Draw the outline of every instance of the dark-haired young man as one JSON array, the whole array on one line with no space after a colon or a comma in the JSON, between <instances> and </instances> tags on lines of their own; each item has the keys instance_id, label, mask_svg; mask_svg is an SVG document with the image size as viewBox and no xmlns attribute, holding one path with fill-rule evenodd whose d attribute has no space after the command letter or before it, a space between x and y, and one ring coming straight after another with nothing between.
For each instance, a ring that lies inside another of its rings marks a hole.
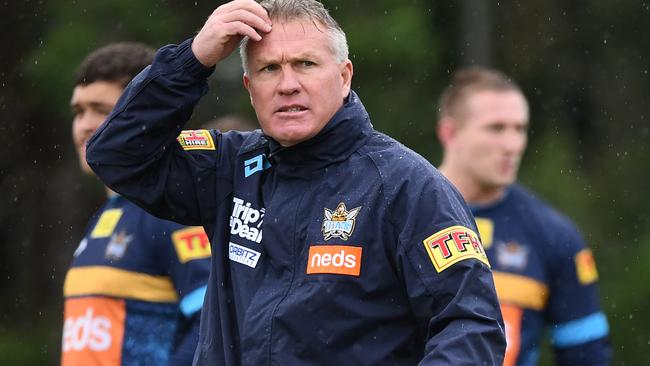
<instances>
[{"instance_id":1,"label":"dark-haired young man","mask_svg":"<svg viewBox=\"0 0 650 366\"><path fill-rule=\"evenodd\" d=\"M65 304L61 366L98 365L190 365L198 339L200 313L209 271L210 246L204 231L199 227L188 227L154 217L107 188L108 200L90 221L87 230L76 251L64 285ZM86 142L114 107L128 82L152 61L153 50L143 45L134 43L117 43L100 48L89 55L78 68L71 104L73 115L72 134L82 170L87 174L93 174L85 160Z\"/></svg>"}]
</instances>

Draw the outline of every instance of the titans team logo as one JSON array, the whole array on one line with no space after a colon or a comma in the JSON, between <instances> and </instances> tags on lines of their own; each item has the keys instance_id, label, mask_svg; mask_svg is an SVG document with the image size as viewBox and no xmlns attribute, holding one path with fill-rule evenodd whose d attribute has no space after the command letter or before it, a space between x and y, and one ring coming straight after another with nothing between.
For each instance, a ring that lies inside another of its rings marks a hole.
<instances>
[{"instance_id":1,"label":"titans team logo","mask_svg":"<svg viewBox=\"0 0 650 366\"><path fill-rule=\"evenodd\" d=\"M127 235L125 231L122 230L118 233L112 235L110 240L106 248L105 253L105 258L112 260L117 260L121 259L124 255L126 251L128 244L133 240L133 235Z\"/></svg>"},{"instance_id":2,"label":"titans team logo","mask_svg":"<svg viewBox=\"0 0 650 366\"><path fill-rule=\"evenodd\" d=\"M518 270L524 270L527 264L529 252L529 248L514 241L511 241L506 243L502 242L497 243L496 251L497 257L497 261L501 267L508 268L512 268Z\"/></svg>"},{"instance_id":3,"label":"titans team logo","mask_svg":"<svg viewBox=\"0 0 650 366\"><path fill-rule=\"evenodd\" d=\"M336 237L347 240L354 230L355 226L355 219L361 208L361 206L348 211L345 205L342 201L334 211L326 208L324 210L324 218L322 226L322 231L325 241Z\"/></svg>"}]
</instances>

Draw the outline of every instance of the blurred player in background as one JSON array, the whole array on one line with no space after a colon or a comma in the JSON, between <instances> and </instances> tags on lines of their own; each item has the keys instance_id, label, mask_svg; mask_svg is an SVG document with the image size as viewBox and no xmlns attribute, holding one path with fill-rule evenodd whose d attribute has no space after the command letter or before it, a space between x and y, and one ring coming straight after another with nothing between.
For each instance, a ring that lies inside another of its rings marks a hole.
<instances>
[{"instance_id":1,"label":"blurred player in background","mask_svg":"<svg viewBox=\"0 0 650 366\"><path fill-rule=\"evenodd\" d=\"M108 200L90 220L84 236L75 252L64 286L65 308L61 365L65 366L92 365L191 365L198 338L200 313L206 288L210 262L210 246L205 232L199 227L188 227L152 216L107 188ZM72 134L83 173L93 174L85 160L86 142L113 108L129 81L152 61L154 51L144 45L133 43L117 43L100 48L89 55L78 68L71 103L73 117Z\"/></svg>"},{"instance_id":2,"label":"blurred player in background","mask_svg":"<svg viewBox=\"0 0 650 366\"><path fill-rule=\"evenodd\" d=\"M440 98L437 132L443 148L443 159L440 170L459 190L471 207L494 273L496 287L505 322L508 345L504 365L536 365L538 358L538 350L544 329L549 328L557 365L608 365L611 357L607 318L600 308L596 284L598 277L592 254L571 221L516 182L520 161L526 147L529 113L527 100L518 86L501 72L480 68L470 68L457 73Z\"/></svg>"}]
</instances>

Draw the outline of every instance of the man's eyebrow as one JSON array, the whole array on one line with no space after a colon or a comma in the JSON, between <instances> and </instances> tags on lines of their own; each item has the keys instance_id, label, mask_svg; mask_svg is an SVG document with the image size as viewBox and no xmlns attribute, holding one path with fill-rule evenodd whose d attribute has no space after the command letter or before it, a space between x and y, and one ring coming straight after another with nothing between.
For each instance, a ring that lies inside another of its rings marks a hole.
<instances>
[{"instance_id":1,"label":"man's eyebrow","mask_svg":"<svg viewBox=\"0 0 650 366\"><path fill-rule=\"evenodd\" d=\"M262 57L258 58L254 63L264 65L272 64L276 64L280 63L284 61L293 62L303 60L307 60L305 59L312 60L318 58L316 54L312 52L307 51L294 56L293 56L287 60L286 58L279 59L275 57L270 57L266 58Z\"/></svg>"},{"instance_id":2,"label":"man's eyebrow","mask_svg":"<svg viewBox=\"0 0 650 366\"><path fill-rule=\"evenodd\" d=\"M253 63L262 65L273 64L279 63L278 59L274 57L270 57L266 58L264 57L260 57L254 60L251 60L252 62Z\"/></svg>"},{"instance_id":3,"label":"man's eyebrow","mask_svg":"<svg viewBox=\"0 0 650 366\"><path fill-rule=\"evenodd\" d=\"M88 103L81 102L77 102L75 103L71 103L70 106L71 109L79 109L84 105L94 109L97 108L103 108L112 109L113 107L114 106L109 103L101 102L86 102Z\"/></svg>"},{"instance_id":4,"label":"man's eyebrow","mask_svg":"<svg viewBox=\"0 0 650 366\"><path fill-rule=\"evenodd\" d=\"M291 61L296 61L308 59L311 60L318 58L317 54L314 53L309 51L307 51L302 53L301 53L291 59Z\"/></svg>"}]
</instances>

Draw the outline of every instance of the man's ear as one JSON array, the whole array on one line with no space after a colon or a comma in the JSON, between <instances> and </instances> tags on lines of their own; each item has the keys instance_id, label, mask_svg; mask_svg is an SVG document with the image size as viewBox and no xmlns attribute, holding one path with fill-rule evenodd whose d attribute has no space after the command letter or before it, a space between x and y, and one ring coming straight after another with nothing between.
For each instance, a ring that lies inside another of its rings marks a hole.
<instances>
[{"instance_id":1,"label":"man's ear","mask_svg":"<svg viewBox=\"0 0 650 366\"><path fill-rule=\"evenodd\" d=\"M243 82L244 86L249 92L250 94L250 79L247 74L248 73L244 73L243 76Z\"/></svg>"},{"instance_id":2,"label":"man's ear","mask_svg":"<svg viewBox=\"0 0 650 366\"><path fill-rule=\"evenodd\" d=\"M436 130L438 138L442 146L445 147L452 143L452 142L455 137L458 127L458 121L457 121L451 117L442 117L438 122Z\"/></svg>"},{"instance_id":3,"label":"man's ear","mask_svg":"<svg viewBox=\"0 0 650 366\"><path fill-rule=\"evenodd\" d=\"M243 76L243 82L244 86L248 92L249 94L250 101L252 106L254 107L253 101L252 98L252 94L250 88L250 79L246 73L244 73Z\"/></svg>"},{"instance_id":4,"label":"man's ear","mask_svg":"<svg viewBox=\"0 0 650 366\"><path fill-rule=\"evenodd\" d=\"M345 98L347 97L350 91L351 86L351 82L353 74L353 66L352 62L347 58L341 65L342 89L342 97Z\"/></svg>"}]
</instances>

